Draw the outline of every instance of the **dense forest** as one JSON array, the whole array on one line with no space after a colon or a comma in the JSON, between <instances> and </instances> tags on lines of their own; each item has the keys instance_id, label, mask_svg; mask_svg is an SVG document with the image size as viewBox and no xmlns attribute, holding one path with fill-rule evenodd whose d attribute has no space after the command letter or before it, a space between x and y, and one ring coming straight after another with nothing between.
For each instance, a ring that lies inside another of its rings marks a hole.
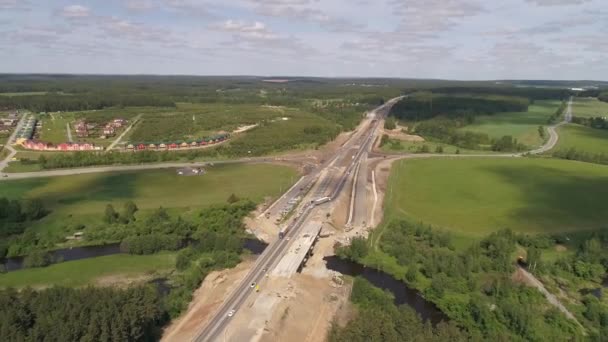
<instances>
[{"instance_id":1,"label":"dense forest","mask_svg":"<svg viewBox=\"0 0 608 342\"><path fill-rule=\"evenodd\" d=\"M477 95L449 94L427 93L416 93L396 103L392 108L390 114L398 119L406 121L420 121L440 116L444 116L450 118L464 118L471 116L486 114L491 114L501 112L514 112L527 111L529 103L528 99L521 97L512 97L493 95Z\"/></svg>"},{"instance_id":2,"label":"dense forest","mask_svg":"<svg viewBox=\"0 0 608 342\"><path fill-rule=\"evenodd\" d=\"M160 328L167 320L166 312L162 307L162 301L159 294L155 288L148 286L125 289L101 288L86 288L80 289L54 288L37 291L26 289L19 292L10 289L0 291L0 340L5 341L156 341L160 336Z\"/></svg>"},{"instance_id":3,"label":"dense forest","mask_svg":"<svg viewBox=\"0 0 608 342\"><path fill-rule=\"evenodd\" d=\"M575 340L583 337L579 327L550 305L538 290L512 281L512 274L516 270L513 257L517 244L529 238L517 235L507 230L494 233L461 252L455 250L449 233L421 224L412 224L405 221L392 221L385 229L379 240L379 251L373 250L365 239L354 239L349 247L339 249L340 256L369 266L387 271L423 293L425 298L435 303L452 320L475 340L537 341L561 340L563 336L569 336Z\"/></svg>"},{"instance_id":4,"label":"dense forest","mask_svg":"<svg viewBox=\"0 0 608 342\"><path fill-rule=\"evenodd\" d=\"M571 93L570 89L559 88L537 87L508 87L504 86L500 87L444 87L430 89L436 93L450 94L493 95L499 95L521 97L529 98L531 101L538 100L549 100L553 99L562 100L567 98Z\"/></svg>"}]
</instances>

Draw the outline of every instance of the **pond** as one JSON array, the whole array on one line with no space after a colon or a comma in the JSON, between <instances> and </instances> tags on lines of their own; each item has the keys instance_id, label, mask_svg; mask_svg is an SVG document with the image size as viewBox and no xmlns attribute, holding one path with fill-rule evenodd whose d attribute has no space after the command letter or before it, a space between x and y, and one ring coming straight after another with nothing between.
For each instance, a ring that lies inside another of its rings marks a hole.
<instances>
[{"instance_id":1,"label":"pond","mask_svg":"<svg viewBox=\"0 0 608 342\"><path fill-rule=\"evenodd\" d=\"M350 276L361 276L375 286L384 290L390 291L394 296L394 305L407 305L414 309L424 321L430 321L434 326L442 321L449 321L448 317L434 304L423 297L419 291L409 288L407 284L394 278L390 274L367 267L351 261L341 259L336 256L324 257L328 269Z\"/></svg>"}]
</instances>

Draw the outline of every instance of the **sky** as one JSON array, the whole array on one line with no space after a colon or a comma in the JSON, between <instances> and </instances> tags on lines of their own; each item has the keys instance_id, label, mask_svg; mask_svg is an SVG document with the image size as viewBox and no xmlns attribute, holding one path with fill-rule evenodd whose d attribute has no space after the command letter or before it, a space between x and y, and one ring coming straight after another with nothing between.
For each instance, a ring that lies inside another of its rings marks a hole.
<instances>
[{"instance_id":1,"label":"sky","mask_svg":"<svg viewBox=\"0 0 608 342\"><path fill-rule=\"evenodd\" d=\"M209 75L252 75L269 76L284 75L338 77L394 77L474 80L483 79L579 79L608 80L608 0L252 0L0 0L0 73L166 74Z\"/></svg>"}]
</instances>

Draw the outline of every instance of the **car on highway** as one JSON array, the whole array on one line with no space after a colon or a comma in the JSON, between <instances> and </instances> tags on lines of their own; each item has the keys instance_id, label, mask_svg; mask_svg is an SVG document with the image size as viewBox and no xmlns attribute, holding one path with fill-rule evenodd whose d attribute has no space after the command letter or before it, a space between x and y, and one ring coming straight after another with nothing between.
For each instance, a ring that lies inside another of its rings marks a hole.
<instances>
[{"instance_id":1,"label":"car on highway","mask_svg":"<svg viewBox=\"0 0 608 342\"><path fill-rule=\"evenodd\" d=\"M234 315L235 311L234 309L233 309L229 311L227 315L228 317L232 317Z\"/></svg>"}]
</instances>

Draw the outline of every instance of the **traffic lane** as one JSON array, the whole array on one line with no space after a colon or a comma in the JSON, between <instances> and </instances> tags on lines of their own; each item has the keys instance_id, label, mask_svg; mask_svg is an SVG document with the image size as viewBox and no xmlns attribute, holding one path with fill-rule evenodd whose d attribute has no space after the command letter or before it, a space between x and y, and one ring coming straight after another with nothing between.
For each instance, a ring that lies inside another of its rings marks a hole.
<instances>
[{"instance_id":1,"label":"traffic lane","mask_svg":"<svg viewBox=\"0 0 608 342\"><path fill-rule=\"evenodd\" d=\"M196 341L214 340L216 336L222 332L230 321L230 318L226 316L231 309L238 313L238 310L246 300L251 293L251 288L250 284L253 282L258 282L263 278L265 274L279 259L290 243L291 238L298 234L303 226L304 222L314 207L307 207L302 216L292 223L293 227L287 232L286 239L278 240L274 245L276 248L270 253L268 259L263 262L249 274L253 276L248 278L239 286L237 297L229 301L227 305L218 313L217 318L218 322L213 325L218 326L205 334L212 334L207 339L203 338ZM201 333L201 336L206 335Z\"/></svg>"}]
</instances>

